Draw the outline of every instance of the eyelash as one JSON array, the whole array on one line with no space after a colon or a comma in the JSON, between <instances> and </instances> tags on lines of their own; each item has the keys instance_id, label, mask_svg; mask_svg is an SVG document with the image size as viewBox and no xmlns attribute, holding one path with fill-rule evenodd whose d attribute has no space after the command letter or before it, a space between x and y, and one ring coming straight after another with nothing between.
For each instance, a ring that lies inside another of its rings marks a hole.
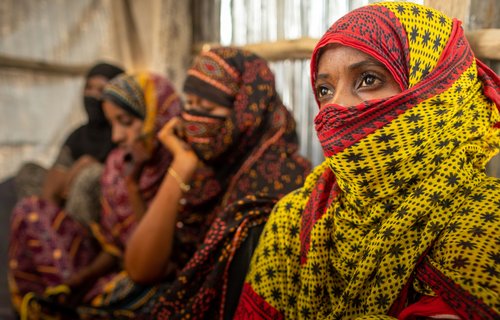
<instances>
[{"instance_id":1,"label":"eyelash","mask_svg":"<svg viewBox=\"0 0 500 320\"><path fill-rule=\"evenodd\" d=\"M378 81L383 82L383 81L382 77L381 77L376 74L372 72L363 72L360 76L358 81L355 83L356 89L358 89L366 87L370 87L376 85L376 83L372 84L368 84L364 86L361 86L366 80L367 77L372 77L375 83L378 79ZM317 97L321 99L323 97L328 94L327 93L323 94L321 92L322 88L333 92L333 89L329 88L329 86L323 84L319 84L316 89L316 93Z\"/></svg>"},{"instance_id":2,"label":"eyelash","mask_svg":"<svg viewBox=\"0 0 500 320\"><path fill-rule=\"evenodd\" d=\"M129 127L132 125L133 121L132 119L120 119L119 121L122 126Z\"/></svg>"},{"instance_id":3,"label":"eyelash","mask_svg":"<svg viewBox=\"0 0 500 320\"><path fill-rule=\"evenodd\" d=\"M378 81L382 81L381 77L371 72L365 72L361 74L361 81L358 83L361 84L365 81L367 77L371 77L375 80L374 81L380 80ZM370 86L372 85L367 85Z\"/></svg>"},{"instance_id":4,"label":"eyelash","mask_svg":"<svg viewBox=\"0 0 500 320\"><path fill-rule=\"evenodd\" d=\"M194 109L198 111L205 112L209 112L213 110L214 108L212 106L196 105L195 105L191 103L187 102L186 105L187 108L188 106L188 109Z\"/></svg>"},{"instance_id":5,"label":"eyelash","mask_svg":"<svg viewBox=\"0 0 500 320\"><path fill-rule=\"evenodd\" d=\"M316 93L317 97L321 99L322 97L323 99L323 96L327 95L327 93L323 94L321 92L322 89L331 90L324 85L318 85L316 89Z\"/></svg>"}]
</instances>

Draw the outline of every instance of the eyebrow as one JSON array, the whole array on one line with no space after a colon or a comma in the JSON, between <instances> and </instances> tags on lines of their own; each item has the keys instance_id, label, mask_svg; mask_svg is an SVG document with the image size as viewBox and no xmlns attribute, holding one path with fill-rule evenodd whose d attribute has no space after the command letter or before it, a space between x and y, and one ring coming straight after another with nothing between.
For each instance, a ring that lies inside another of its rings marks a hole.
<instances>
[{"instance_id":1,"label":"eyebrow","mask_svg":"<svg viewBox=\"0 0 500 320\"><path fill-rule=\"evenodd\" d=\"M125 113L121 113L116 115L115 114L115 118L118 120L127 120L129 118L134 117L129 114Z\"/></svg>"},{"instance_id":2,"label":"eyebrow","mask_svg":"<svg viewBox=\"0 0 500 320\"><path fill-rule=\"evenodd\" d=\"M348 66L348 70L352 70L367 66L374 66L381 67L385 69L387 69L384 64L379 61L375 59L370 57L370 58L361 61Z\"/></svg>"},{"instance_id":3,"label":"eyebrow","mask_svg":"<svg viewBox=\"0 0 500 320\"><path fill-rule=\"evenodd\" d=\"M387 70L386 66L384 64L377 60L371 57L370 57L366 59L355 63L348 66L348 69L352 71L363 67L370 66L374 66L383 68ZM327 73L320 73L322 74L317 74L317 79L327 79L331 76Z\"/></svg>"},{"instance_id":4,"label":"eyebrow","mask_svg":"<svg viewBox=\"0 0 500 320\"><path fill-rule=\"evenodd\" d=\"M322 73L317 75L317 79L326 79L330 78L330 75L327 73Z\"/></svg>"}]
</instances>

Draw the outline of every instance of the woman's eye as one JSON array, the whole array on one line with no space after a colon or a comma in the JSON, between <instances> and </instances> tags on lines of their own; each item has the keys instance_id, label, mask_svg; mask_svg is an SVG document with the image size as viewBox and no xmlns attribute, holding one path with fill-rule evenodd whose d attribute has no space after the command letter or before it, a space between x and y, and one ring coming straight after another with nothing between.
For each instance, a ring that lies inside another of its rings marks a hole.
<instances>
[{"instance_id":1,"label":"woman's eye","mask_svg":"<svg viewBox=\"0 0 500 320\"><path fill-rule=\"evenodd\" d=\"M324 86L319 86L317 89L317 94L318 98L321 98L329 94L332 94L332 91L326 87Z\"/></svg>"},{"instance_id":2,"label":"woman's eye","mask_svg":"<svg viewBox=\"0 0 500 320\"><path fill-rule=\"evenodd\" d=\"M126 117L128 118L119 118L118 121L122 126L128 127L132 125L133 121L133 119Z\"/></svg>"},{"instance_id":3,"label":"woman's eye","mask_svg":"<svg viewBox=\"0 0 500 320\"><path fill-rule=\"evenodd\" d=\"M214 108L200 104L186 103L186 110L192 110L200 112L209 112Z\"/></svg>"},{"instance_id":4,"label":"woman's eye","mask_svg":"<svg viewBox=\"0 0 500 320\"><path fill-rule=\"evenodd\" d=\"M363 76L360 85L360 87L367 87L375 85L381 80L375 76L371 74L368 74Z\"/></svg>"}]
</instances>

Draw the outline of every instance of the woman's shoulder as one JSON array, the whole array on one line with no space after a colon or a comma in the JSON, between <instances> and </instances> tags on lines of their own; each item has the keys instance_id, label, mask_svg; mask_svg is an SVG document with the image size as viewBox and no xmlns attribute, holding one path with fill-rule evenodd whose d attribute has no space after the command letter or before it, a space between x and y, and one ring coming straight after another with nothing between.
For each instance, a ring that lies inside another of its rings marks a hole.
<instances>
[{"instance_id":1,"label":"woman's shoulder","mask_svg":"<svg viewBox=\"0 0 500 320\"><path fill-rule=\"evenodd\" d=\"M485 176L482 181L473 187L467 186L462 187L454 197L457 199L463 199L455 214L451 218L446 229L445 234L452 233L456 230L458 225L465 232L470 235L470 230L493 230L499 228L500 216L500 179Z\"/></svg>"}]
</instances>

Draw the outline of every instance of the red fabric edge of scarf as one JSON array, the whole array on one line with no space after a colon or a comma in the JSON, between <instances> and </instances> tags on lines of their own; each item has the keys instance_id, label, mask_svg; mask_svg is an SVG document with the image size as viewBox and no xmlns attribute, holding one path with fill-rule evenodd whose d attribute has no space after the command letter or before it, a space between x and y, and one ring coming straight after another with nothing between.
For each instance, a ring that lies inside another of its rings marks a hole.
<instances>
[{"instance_id":1,"label":"red fabric edge of scarf","mask_svg":"<svg viewBox=\"0 0 500 320\"><path fill-rule=\"evenodd\" d=\"M260 295L255 292L251 286L247 283L245 283L243 289L240 299L239 304L233 319L249 319L256 320L279 319L284 319L283 315L266 301Z\"/></svg>"},{"instance_id":2,"label":"red fabric edge of scarf","mask_svg":"<svg viewBox=\"0 0 500 320\"><path fill-rule=\"evenodd\" d=\"M500 315L478 298L472 295L450 279L441 272L427 262L424 262L417 270L417 278L430 285L434 292L462 318L467 319L497 319Z\"/></svg>"}]
</instances>

